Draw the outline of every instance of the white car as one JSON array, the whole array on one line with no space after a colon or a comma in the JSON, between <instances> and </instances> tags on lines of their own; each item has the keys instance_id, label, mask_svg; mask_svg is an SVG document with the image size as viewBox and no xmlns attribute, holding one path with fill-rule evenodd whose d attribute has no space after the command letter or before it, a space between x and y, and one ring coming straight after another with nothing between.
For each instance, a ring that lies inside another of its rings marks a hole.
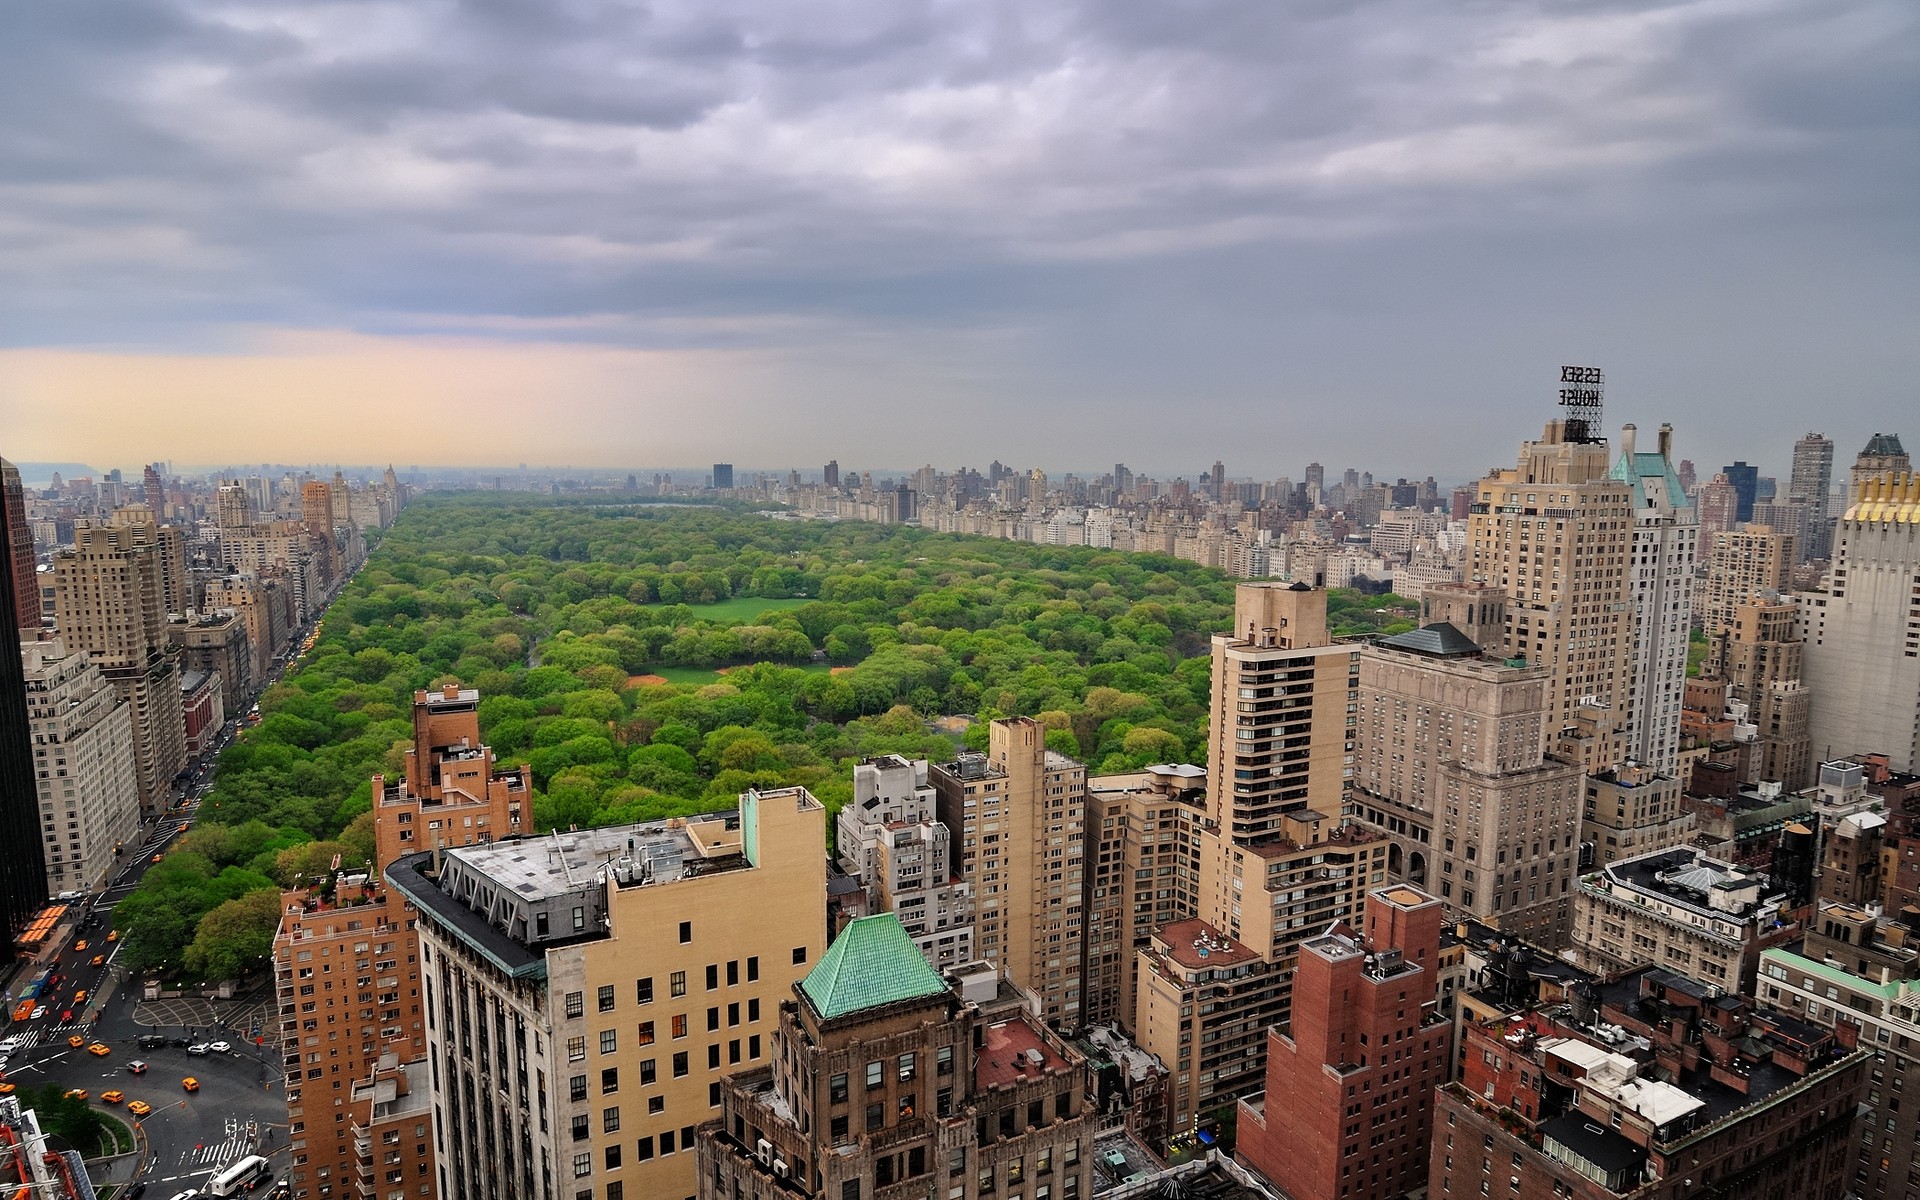
<instances>
[{"instance_id":1,"label":"white car","mask_svg":"<svg viewBox=\"0 0 1920 1200\"><path fill-rule=\"evenodd\" d=\"M30 1019L38 1019L43 1018L46 1014L48 1008L44 1005L37 1005L33 1010Z\"/></svg>"},{"instance_id":2,"label":"white car","mask_svg":"<svg viewBox=\"0 0 1920 1200\"><path fill-rule=\"evenodd\" d=\"M230 1052L232 1048L230 1043L225 1040L217 1040L206 1044L206 1048L212 1052L223 1053Z\"/></svg>"},{"instance_id":3,"label":"white car","mask_svg":"<svg viewBox=\"0 0 1920 1200\"><path fill-rule=\"evenodd\" d=\"M4 1039L0 1039L0 1053L9 1054L18 1049L21 1043L21 1039L16 1036L10 1036Z\"/></svg>"},{"instance_id":4,"label":"white car","mask_svg":"<svg viewBox=\"0 0 1920 1200\"><path fill-rule=\"evenodd\" d=\"M195 1043L187 1047L186 1051L189 1055L202 1056L209 1053L210 1046L206 1043Z\"/></svg>"}]
</instances>

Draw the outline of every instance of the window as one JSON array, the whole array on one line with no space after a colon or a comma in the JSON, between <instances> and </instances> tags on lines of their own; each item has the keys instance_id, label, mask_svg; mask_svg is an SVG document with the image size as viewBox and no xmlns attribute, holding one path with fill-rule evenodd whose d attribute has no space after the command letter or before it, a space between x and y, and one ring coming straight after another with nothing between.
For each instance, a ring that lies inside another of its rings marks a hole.
<instances>
[{"instance_id":1,"label":"window","mask_svg":"<svg viewBox=\"0 0 1920 1200\"><path fill-rule=\"evenodd\" d=\"M708 1046L708 1065L709 1069L717 1069L720 1065L720 1048L717 1042Z\"/></svg>"},{"instance_id":2,"label":"window","mask_svg":"<svg viewBox=\"0 0 1920 1200\"><path fill-rule=\"evenodd\" d=\"M882 1129L884 1125L884 1103L876 1102L866 1105L865 1122L865 1129L870 1132Z\"/></svg>"},{"instance_id":3,"label":"window","mask_svg":"<svg viewBox=\"0 0 1920 1200\"><path fill-rule=\"evenodd\" d=\"M577 1018L583 1015L583 992L573 991L565 994L565 1015L569 1018Z\"/></svg>"},{"instance_id":4,"label":"window","mask_svg":"<svg viewBox=\"0 0 1920 1200\"><path fill-rule=\"evenodd\" d=\"M577 906L572 909L572 924L574 932L579 932L585 930L585 909Z\"/></svg>"},{"instance_id":5,"label":"window","mask_svg":"<svg viewBox=\"0 0 1920 1200\"><path fill-rule=\"evenodd\" d=\"M569 1095L571 1100L576 1101L584 1100L588 1093L588 1079L585 1074L571 1076L569 1082Z\"/></svg>"},{"instance_id":6,"label":"window","mask_svg":"<svg viewBox=\"0 0 1920 1200\"><path fill-rule=\"evenodd\" d=\"M675 1152L675 1133L670 1130L662 1133L659 1140L660 1153L665 1156Z\"/></svg>"},{"instance_id":7,"label":"window","mask_svg":"<svg viewBox=\"0 0 1920 1200\"><path fill-rule=\"evenodd\" d=\"M573 1115L570 1120L571 1139L576 1142L588 1140L590 1136L590 1118L586 1113Z\"/></svg>"},{"instance_id":8,"label":"window","mask_svg":"<svg viewBox=\"0 0 1920 1200\"><path fill-rule=\"evenodd\" d=\"M641 1061L639 1065L640 1077L640 1082L643 1087L656 1083L656 1060L650 1058Z\"/></svg>"},{"instance_id":9,"label":"window","mask_svg":"<svg viewBox=\"0 0 1920 1200\"><path fill-rule=\"evenodd\" d=\"M636 980L636 1004L650 1004L653 1000L653 982L652 977L645 977Z\"/></svg>"},{"instance_id":10,"label":"window","mask_svg":"<svg viewBox=\"0 0 1920 1200\"><path fill-rule=\"evenodd\" d=\"M649 1115L657 1115L663 1113L664 1109L664 1097L660 1096L655 1096L648 1099L648 1111Z\"/></svg>"},{"instance_id":11,"label":"window","mask_svg":"<svg viewBox=\"0 0 1920 1200\"><path fill-rule=\"evenodd\" d=\"M830 1140L836 1144L847 1141L849 1120L845 1114L832 1116L830 1123Z\"/></svg>"},{"instance_id":12,"label":"window","mask_svg":"<svg viewBox=\"0 0 1920 1200\"><path fill-rule=\"evenodd\" d=\"M599 986L597 993L598 1011L603 1012L612 1011L615 1005L614 992L614 985L608 984Z\"/></svg>"},{"instance_id":13,"label":"window","mask_svg":"<svg viewBox=\"0 0 1920 1200\"><path fill-rule=\"evenodd\" d=\"M654 1140L652 1135L638 1138L636 1148L636 1160L641 1161L648 1161L654 1157Z\"/></svg>"},{"instance_id":14,"label":"window","mask_svg":"<svg viewBox=\"0 0 1920 1200\"><path fill-rule=\"evenodd\" d=\"M750 983L759 979L759 961L757 956L750 956L747 960L747 978Z\"/></svg>"},{"instance_id":15,"label":"window","mask_svg":"<svg viewBox=\"0 0 1920 1200\"><path fill-rule=\"evenodd\" d=\"M849 1079L847 1073L836 1073L830 1077L830 1103L844 1103L848 1098Z\"/></svg>"},{"instance_id":16,"label":"window","mask_svg":"<svg viewBox=\"0 0 1920 1200\"><path fill-rule=\"evenodd\" d=\"M942 1046L936 1050L936 1074L940 1076L948 1076L952 1074L954 1069L954 1051L952 1046Z\"/></svg>"},{"instance_id":17,"label":"window","mask_svg":"<svg viewBox=\"0 0 1920 1200\"><path fill-rule=\"evenodd\" d=\"M911 1082L916 1076L917 1072L917 1056L913 1053L906 1053L898 1056L897 1063L897 1077L900 1082Z\"/></svg>"},{"instance_id":18,"label":"window","mask_svg":"<svg viewBox=\"0 0 1920 1200\"><path fill-rule=\"evenodd\" d=\"M708 964L705 969L706 975L706 989L710 991L719 988L718 964Z\"/></svg>"},{"instance_id":19,"label":"window","mask_svg":"<svg viewBox=\"0 0 1920 1200\"><path fill-rule=\"evenodd\" d=\"M650 1021L639 1022L638 1029L638 1045L643 1046L654 1044L655 1034L654 1022Z\"/></svg>"},{"instance_id":20,"label":"window","mask_svg":"<svg viewBox=\"0 0 1920 1200\"><path fill-rule=\"evenodd\" d=\"M623 1182L619 1181L614 1181L607 1184L606 1200L624 1200Z\"/></svg>"},{"instance_id":21,"label":"window","mask_svg":"<svg viewBox=\"0 0 1920 1200\"><path fill-rule=\"evenodd\" d=\"M679 997L686 995L687 984L685 971L675 971L670 974L670 996Z\"/></svg>"},{"instance_id":22,"label":"window","mask_svg":"<svg viewBox=\"0 0 1920 1200\"><path fill-rule=\"evenodd\" d=\"M884 1085L885 1067L882 1061L874 1061L867 1064L865 1081L867 1089L878 1089Z\"/></svg>"},{"instance_id":23,"label":"window","mask_svg":"<svg viewBox=\"0 0 1920 1200\"><path fill-rule=\"evenodd\" d=\"M676 1039L686 1038L688 1032L688 1022L685 1014L677 1014L672 1017L672 1036Z\"/></svg>"},{"instance_id":24,"label":"window","mask_svg":"<svg viewBox=\"0 0 1920 1200\"><path fill-rule=\"evenodd\" d=\"M807 948L803 946L793 948L792 953L792 962L795 966L807 963Z\"/></svg>"},{"instance_id":25,"label":"window","mask_svg":"<svg viewBox=\"0 0 1920 1200\"><path fill-rule=\"evenodd\" d=\"M840 1200L860 1200L860 1179L851 1179L843 1181L841 1191Z\"/></svg>"},{"instance_id":26,"label":"window","mask_svg":"<svg viewBox=\"0 0 1920 1200\"><path fill-rule=\"evenodd\" d=\"M618 1092L618 1067L603 1069L601 1073L601 1091L603 1095Z\"/></svg>"},{"instance_id":27,"label":"window","mask_svg":"<svg viewBox=\"0 0 1920 1200\"><path fill-rule=\"evenodd\" d=\"M591 1172L591 1151L575 1154L573 1158L573 1177L582 1178L589 1176Z\"/></svg>"},{"instance_id":28,"label":"window","mask_svg":"<svg viewBox=\"0 0 1920 1200\"><path fill-rule=\"evenodd\" d=\"M615 1144L605 1147L605 1167L610 1170L619 1168L621 1164L621 1154L622 1146Z\"/></svg>"},{"instance_id":29,"label":"window","mask_svg":"<svg viewBox=\"0 0 1920 1200\"><path fill-rule=\"evenodd\" d=\"M679 923L679 942L686 945L692 941L692 923L689 921L683 921Z\"/></svg>"},{"instance_id":30,"label":"window","mask_svg":"<svg viewBox=\"0 0 1920 1200\"><path fill-rule=\"evenodd\" d=\"M760 1020L760 1000L757 998L750 998L748 1002L747 1019L750 1022L756 1022Z\"/></svg>"},{"instance_id":31,"label":"window","mask_svg":"<svg viewBox=\"0 0 1920 1200\"><path fill-rule=\"evenodd\" d=\"M568 1061L572 1062L583 1060L586 1056L586 1038L582 1035L577 1035L568 1038L566 1044Z\"/></svg>"},{"instance_id":32,"label":"window","mask_svg":"<svg viewBox=\"0 0 1920 1200\"><path fill-rule=\"evenodd\" d=\"M617 1031L612 1029L600 1031L599 1038L599 1053L604 1054L611 1054L617 1052Z\"/></svg>"},{"instance_id":33,"label":"window","mask_svg":"<svg viewBox=\"0 0 1920 1200\"><path fill-rule=\"evenodd\" d=\"M618 1132L620 1128L620 1109L616 1106L603 1109L603 1132L608 1133Z\"/></svg>"},{"instance_id":34,"label":"window","mask_svg":"<svg viewBox=\"0 0 1920 1200\"><path fill-rule=\"evenodd\" d=\"M689 1074L689 1056L685 1051L674 1054L673 1059L673 1074L675 1078L684 1077Z\"/></svg>"},{"instance_id":35,"label":"window","mask_svg":"<svg viewBox=\"0 0 1920 1200\"><path fill-rule=\"evenodd\" d=\"M727 972L727 983L729 987L739 985L739 960L731 960L726 964Z\"/></svg>"},{"instance_id":36,"label":"window","mask_svg":"<svg viewBox=\"0 0 1920 1200\"><path fill-rule=\"evenodd\" d=\"M706 1026L708 1031L714 1031L719 1029L720 1025L720 1009L716 1006L707 1008L707 1022Z\"/></svg>"}]
</instances>

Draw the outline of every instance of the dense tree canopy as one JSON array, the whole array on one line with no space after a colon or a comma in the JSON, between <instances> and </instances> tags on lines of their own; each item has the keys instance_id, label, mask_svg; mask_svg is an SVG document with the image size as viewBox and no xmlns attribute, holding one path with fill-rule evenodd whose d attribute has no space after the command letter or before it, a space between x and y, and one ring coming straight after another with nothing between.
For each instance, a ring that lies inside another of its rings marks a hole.
<instances>
[{"instance_id":1,"label":"dense tree canopy","mask_svg":"<svg viewBox=\"0 0 1920 1200\"><path fill-rule=\"evenodd\" d=\"M927 725L933 715L1035 715L1049 728L1048 743L1106 773L1166 760L1204 761L1209 635L1229 626L1234 582L1215 570L1168 557L1026 544L858 523L802 522L722 507L567 503L486 494L429 496L407 509L325 617L315 648L261 700L262 722L224 752L200 825L116 912L133 966L220 975L259 962L277 905L248 901L249 894L322 876L336 853L350 866L371 857L370 775L399 773L413 691L452 680L482 690L481 731L502 761L532 768L537 828L644 820L729 807L747 787L807 785L834 810L851 795L851 762L881 752L945 758L957 744ZM1400 599L1337 592L1329 608L1338 632L1404 628L1409 611Z\"/></svg>"}]
</instances>

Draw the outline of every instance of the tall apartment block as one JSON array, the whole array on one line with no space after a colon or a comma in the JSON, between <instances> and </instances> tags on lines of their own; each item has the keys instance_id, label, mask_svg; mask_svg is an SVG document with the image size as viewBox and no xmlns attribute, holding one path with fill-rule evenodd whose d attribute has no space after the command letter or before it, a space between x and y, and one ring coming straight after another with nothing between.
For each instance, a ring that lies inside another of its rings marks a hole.
<instances>
[{"instance_id":1,"label":"tall apartment block","mask_svg":"<svg viewBox=\"0 0 1920 1200\"><path fill-rule=\"evenodd\" d=\"M1552 704L1548 714L1550 733L1580 726L1583 707L1602 718L1581 745L1582 767L1593 772L1608 769L1625 757L1623 725L1633 682L1635 513L1632 487L1612 476L1607 445L1583 419L1550 421L1541 440L1523 444L1515 470L1500 470L1480 481L1469 520L1468 582L1494 584L1507 591L1507 654L1552 671Z\"/></svg>"},{"instance_id":2,"label":"tall apartment block","mask_svg":"<svg viewBox=\"0 0 1920 1200\"><path fill-rule=\"evenodd\" d=\"M979 999L954 990L920 958L892 914L854 921L780 1004L767 1064L729 1075L721 1086L721 1112L696 1130L700 1200L836 1200L923 1197L1045 1197L1049 1200L1088 1200L1094 1193L1094 1115L1086 1105L1087 1069L1082 1056L1021 1013L988 1019L977 1000L992 1000L992 979Z\"/></svg>"},{"instance_id":3,"label":"tall apartment block","mask_svg":"<svg viewBox=\"0 0 1920 1200\"><path fill-rule=\"evenodd\" d=\"M1706 565L1701 604L1701 626L1708 639L1717 636L1731 625L1737 606L1757 598L1766 598L1790 591L1795 553L1792 537L1763 525L1749 524L1740 529L1714 534Z\"/></svg>"},{"instance_id":4,"label":"tall apartment block","mask_svg":"<svg viewBox=\"0 0 1920 1200\"><path fill-rule=\"evenodd\" d=\"M190 619L170 620L168 631L170 641L180 651L182 670L206 672L219 678L224 712L237 715L245 711L253 693L253 653L248 641L246 624L235 611L223 610L198 613Z\"/></svg>"},{"instance_id":5,"label":"tall apartment block","mask_svg":"<svg viewBox=\"0 0 1920 1200\"><path fill-rule=\"evenodd\" d=\"M1564 947L1570 937L1573 892L1580 856L1581 768L1547 756L1549 725L1557 706L1557 679L1550 667L1492 657L1451 622L1443 620L1371 645L1360 656L1358 683L1359 756L1352 807L1359 818L1392 839L1391 867L1397 876L1437 894L1447 905L1542 946ZM1450 602L1457 594L1463 619L1497 629L1504 619L1502 598L1467 588L1437 592L1428 611L1445 616L1456 610Z\"/></svg>"},{"instance_id":6,"label":"tall apartment block","mask_svg":"<svg viewBox=\"0 0 1920 1200\"><path fill-rule=\"evenodd\" d=\"M16 948L16 936L27 926L48 898L39 806L36 801L36 774L21 653L19 621L13 586L0 586L0 842L10 850L0 857L0 938L9 950ZM0 521L0 580L13 581L16 550L12 520Z\"/></svg>"},{"instance_id":7,"label":"tall apartment block","mask_svg":"<svg viewBox=\"0 0 1920 1200\"><path fill-rule=\"evenodd\" d=\"M1513 1197L1522 1200L1796 1200L1845 1196L1854 1173L1855 1110L1867 1091L1872 1055L1855 1048L1852 1036L1837 1036L1790 1015L1762 1011L1739 995L1663 968L1645 967L1601 984L1575 984L1573 1002L1466 1023L1462 1077L1436 1092L1428 1194L1436 1198Z\"/></svg>"},{"instance_id":8,"label":"tall apartment block","mask_svg":"<svg viewBox=\"0 0 1920 1200\"><path fill-rule=\"evenodd\" d=\"M173 780L186 764L184 721L177 660L167 633L167 590L161 548L146 526L133 525L77 529L74 547L54 555L57 620L67 650L89 654L132 710L136 767L142 807L149 812L157 811L169 796Z\"/></svg>"},{"instance_id":9,"label":"tall apartment block","mask_svg":"<svg viewBox=\"0 0 1920 1200\"><path fill-rule=\"evenodd\" d=\"M1189 765L1156 765L1139 772L1093 777L1087 781L1086 1013L1086 1024L1116 1023L1129 1030L1136 1024L1138 955L1149 948L1154 931L1197 914L1201 843L1198 828L1206 800L1206 770Z\"/></svg>"},{"instance_id":10,"label":"tall apartment block","mask_svg":"<svg viewBox=\"0 0 1920 1200\"><path fill-rule=\"evenodd\" d=\"M1830 505L1833 483L1834 443L1819 432L1810 432L1794 443L1787 498L1807 507L1808 540L1800 547L1800 561L1829 558L1831 546L1831 522Z\"/></svg>"},{"instance_id":11,"label":"tall apartment block","mask_svg":"<svg viewBox=\"0 0 1920 1200\"><path fill-rule=\"evenodd\" d=\"M1705 665L1706 671L1728 681L1730 698L1747 705L1748 719L1758 730L1754 773L1759 780L1783 783L1792 790L1811 784L1814 765L1810 732L1812 691L1802 683L1805 647L1799 628L1803 608L1793 602L1753 599L1735 606L1731 621L1713 641Z\"/></svg>"},{"instance_id":12,"label":"tall apartment block","mask_svg":"<svg viewBox=\"0 0 1920 1200\"><path fill-rule=\"evenodd\" d=\"M12 463L0 457L0 519L7 527L11 554L8 581L13 593L14 619L21 629L35 631L29 636L36 636L42 621L41 598L33 538L26 508L24 487L17 469Z\"/></svg>"},{"instance_id":13,"label":"tall apartment block","mask_svg":"<svg viewBox=\"0 0 1920 1200\"><path fill-rule=\"evenodd\" d=\"M1857 485L1850 505L1836 526L1833 563L1826 592L1803 595L1804 679L1813 695L1809 731L1814 755L1825 759L1866 752L1884 753L1892 770L1920 774L1920 475L1894 474L1869 477Z\"/></svg>"},{"instance_id":14,"label":"tall apartment block","mask_svg":"<svg viewBox=\"0 0 1920 1200\"><path fill-rule=\"evenodd\" d=\"M57 639L24 644L21 654L31 731L49 892L90 891L103 884L126 844L138 839L140 800L135 771L132 711L84 653L69 653Z\"/></svg>"},{"instance_id":15,"label":"tall apartment block","mask_svg":"<svg viewBox=\"0 0 1920 1200\"><path fill-rule=\"evenodd\" d=\"M331 879L309 881L283 894L282 920L274 941L274 962L285 1059L292 1159L290 1178L296 1199L390 1197L390 1185L402 1184L407 1194L434 1194L434 1146L411 1132L429 1096L427 1040L416 915L407 897L387 884L381 869L415 852L481 845L519 834L532 791L525 767L499 768L478 733L478 691L451 686L415 694L413 746L405 752L402 779L373 778L376 862L346 865ZM386 1179L395 1144L401 1145L403 1180Z\"/></svg>"},{"instance_id":16,"label":"tall apartment block","mask_svg":"<svg viewBox=\"0 0 1920 1200\"><path fill-rule=\"evenodd\" d=\"M1240 1102L1237 1156L1284 1188L1292 1200L1350 1200L1354 1197L1407 1195L1419 1190L1427 1177L1434 1089L1447 1080L1451 1054L1451 1022L1437 1007L1443 913L1438 900L1405 884L1370 891L1361 930L1338 924L1305 943L1300 956L1291 1019L1268 1034L1264 1093Z\"/></svg>"},{"instance_id":17,"label":"tall apartment block","mask_svg":"<svg viewBox=\"0 0 1920 1200\"><path fill-rule=\"evenodd\" d=\"M1661 425L1654 453L1638 451L1635 426L1627 424L1622 431L1621 456L1614 468L1613 477L1629 486L1633 520L1631 588L1633 645L1632 662L1625 698L1624 731L1626 756L1669 777L1678 771L1679 729L1691 623L1691 594L1699 547L1698 515L1680 487L1671 452L1671 425Z\"/></svg>"},{"instance_id":18,"label":"tall apartment block","mask_svg":"<svg viewBox=\"0 0 1920 1200\"><path fill-rule=\"evenodd\" d=\"M126 530L131 544L152 546L158 561L163 608L168 616L184 614L192 604L191 589L187 575L184 533L177 527L160 523L152 509L146 505L127 505L114 510L109 522L113 527Z\"/></svg>"},{"instance_id":19,"label":"tall apartment block","mask_svg":"<svg viewBox=\"0 0 1920 1200\"><path fill-rule=\"evenodd\" d=\"M837 842L842 869L863 881L871 912L892 912L936 969L948 970L974 959L972 883L953 874L951 832L937 819L937 796L928 779L928 762L887 754L854 766L854 800L839 813Z\"/></svg>"},{"instance_id":20,"label":"tall apartment block","mask_svg":"<svg viewBox=\"0 0 1920 1200\"><path fill-rule=\"evenodd\" d=\"M387 868L387 881L410 901L417 915L438 1170L437 1195L445 1200L569 1200L582 1195L649 1200L696 1194L695 1130L721 1114L726 1076L770 1065L783 1000L825 952L825 807L803 788L744 793L736 811L408 854ZM918 971L932 972L907 941Z\"/></svg>"},{"instance_id":21,"label":"tall apartment block","mask_svg":"<svg viewBox=\"0 0 1920 1200\"><path fill-rule=\"evenodd\" d=\"M952 874L973 883L975 904L975 944L978 956L999 965L1010 979L1039 997L1043 1019L1059 1028L1075 1028L1083 1022L1084 912L1086 781L1084 765L1045 747L1043 726L1030 718L1016 717L992 722L988 754L965 754L930 769L940 821L954 836Z\"/></svg>"}]
</instances>

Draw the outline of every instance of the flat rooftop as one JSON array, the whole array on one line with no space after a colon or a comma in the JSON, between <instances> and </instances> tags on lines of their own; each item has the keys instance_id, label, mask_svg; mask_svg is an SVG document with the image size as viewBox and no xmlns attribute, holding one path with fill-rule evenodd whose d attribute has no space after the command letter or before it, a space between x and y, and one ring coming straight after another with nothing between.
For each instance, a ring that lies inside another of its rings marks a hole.
<instances>
[{"instance_id":1,"label":"flat rooftop","mask_svg":"<svg viewBox=\"0 0 1920 1200\"><path fill-rule=\"evenodd\" d=\"M693 872L687 867L726 852L726 845L698 835L715 822L738 831L737 813L731 811L704 817L660 821L551 834L448 849L446 855L529 900L565 895L592 881L602 867L631 868L632 879L624 869L620 870L621 885L671 883Z\"/></svg>"},{"instance_id":2,"label":"flat rooftop","mask_svg":"<svg viewBox=\"0 0 1920 1200\"><path fill-rule=\"evenodd\" d=\"M1032 1077L1069 1066L1068 1060L1058 1053L1023 1016L986 1026L983 1045L976 1055L974 1077L976 1088L984 1088Z\"/></svg>"},{"instance_id":3,"label":"flat rooftop","mask_svg":"<svg viewBox=\"0 0 1920 1200\"><path fill-rule=\"evenodd\" d=\"M1205 921L1197 918L1170 923L1153 936L1165 945L1168 956L1181 966L1194 969L1233 967L1260 957L1256 951L1218 930Z\"/></svg>"}]
</instances>

